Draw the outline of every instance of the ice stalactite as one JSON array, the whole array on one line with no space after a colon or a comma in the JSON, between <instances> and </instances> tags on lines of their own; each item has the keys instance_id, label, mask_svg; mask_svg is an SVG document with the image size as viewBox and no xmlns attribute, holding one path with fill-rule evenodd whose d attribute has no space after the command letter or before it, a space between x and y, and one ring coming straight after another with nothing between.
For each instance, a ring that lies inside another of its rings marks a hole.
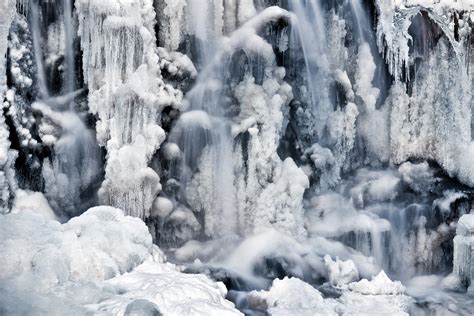
<instances>
[{"instance_id":1,"label":"ice stalactite","mask_svg":"<svg viewBox=\"0 0 474 316\"><path fill-rule=\"evenodd\" d=\"M127 213L146 219L149 215L153 202L161 190L158 174L148 166L152 157L165 138L165 133L159 124L162 110L168 106L178 109L181 105L182 93L163 81L161 76L155 40L155 14L152 0L147 0L108 2L88 0L79 0L75 3L79 18L79 31L83 53L83 64L86 82L89 89L89 111L98 117L96 129L99 143L107 149L106 178L99 193L102 203L110 204L124 209Z\"/></svg>"}]
</instances>

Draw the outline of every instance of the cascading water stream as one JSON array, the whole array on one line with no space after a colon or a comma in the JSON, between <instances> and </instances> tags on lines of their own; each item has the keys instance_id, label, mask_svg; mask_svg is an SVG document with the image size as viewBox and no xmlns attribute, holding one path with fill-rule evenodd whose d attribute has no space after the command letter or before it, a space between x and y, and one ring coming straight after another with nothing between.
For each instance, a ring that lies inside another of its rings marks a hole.
<instances>
[{"instance_id":1,"label":"cascading water stream","mask_svg":"<svg viewBox=\"0 0 474 316\"><path fill-rule=\"evenodd\" d=\"M212 182L210 186L211 192L206 192L209 196L195 196L194 199L201 200L198 204L203 208L200 212L217 215L219 219L219 223L208 223L204 229L206 237L237 234L237 216L235 202L235 194L233 168L231 125L224 108L225 102L223 91L225 84L225 77L221 75L226 72L222 57L222 52L213 53L210 58L208 49L204 49L198 53L208 57L208 61L204 60L203 69L194 86L185 97L188 105L187 111L183 113L172 132L171 139L180 145L183 156L181 170L181 199L187 200L185 188L192 186L193 176L196 171L200 171L203 176L209 176ZM206 39L208 35L196 34L200 40ZM214 44L202 41L203 47ZM197 31L207 32L198 27ZM199 170L200 166L207 169Z\"/></svg>"},{"instance_id":2,"label":"cascading water stream","mask_svg":"<svg viewBox=\"0 0 474 316\"><path fill-rule=\"evenodd\" d=\"M73 14L72 5L72 0L63 0L63 18L65 34L65 67L66 65L65 74L65 94L72 93L75 89L75 59L76 57L74 53L74 33L75 31L73 25L72 12ZM74 102L71 102L69 106L72 111L75 103Z\"/></svg>"},{"instance_id":3,"label":"cascading water stream","mask_svg":"<svg viewBox=\"0 0 474 316\"><path fill-rule=\"evenodd\" d=\"M60 131L60 136L54 144L55 157L50 161L43 162L43 176L45 180L45 196L49 199L51 207L57 212L59 217L65 219L70 216L81 212L95 202L94 193L89 191L101 177L101 154L96 142L94 133L86 127L80 114L76 111L75 100L83 94L83 89L76 90L76 79L74 43L76 36L72 17L73 11L71 0L63 0L58 8L63 10L57 15L62 19L61 23L64 34L64 57L60 95L53 95L48 87L47 72L52 70L46 68L43 50L47 37L40 31L44 28L48 29L50 17L42 16L42 5L37 1L31 1L29 9L24 8L24 12L29 12L37 72L37 84L39 88L39 94L36 103L32 106L35 111L41 112L48 123L58 127ZM44 9L43 13L49 11Z\"/></svg>"},{"instance_id":4,"label":"cascading water stream","mask_svg":"<svg viewBox=\"0 0 474 316\"><path fill-rule=\"evenodd\" d=\"M40 95L42 99L46 99L50 97L50 95L46 77L46 73L44 65L42 44L43 46L43 37L41 33L40 15L40 11L39 0L34 0L30 2L31 10L26 10L30 14L31 27L32 31L35 62L37 70L37 79L39 91Z\"/></svg>"},{"instance_id":5,"label":"cascading water stream","mask_svg":"<svg viewBox=\"0 0 474 316\"><path fill-rule=\"evenodd\" d=\"M329 63L326 52L326 37L324 23L324 18L319 0L305 0L303 1L290 1L290 10L295 14L294 21L292 21L292 42L299 42L301 46L306 67L307 78L306 82L309 86L310 102L314 119L314 126L316 130L316 135L321 138L325 127L327 123L328 113L332 110L333 106L329 96Z\"/></svg>"},{"instance_id":6,"label":"cascading water stream","mask_svg":"<svg viewBox=\"0 0 474 316\"><path fill-rule=\"evenodd\" d=\"M361 0L347 0L350 6L351 10L351 11L354 15L356 27L355 28L357 32L357 34L356 35L360 42L366 42L366 33L372 33L371 28L367 29L366 28L368 25L370 28L370 24L368 20L363 7L362 6Z\"/></svg>"}]
</instances>

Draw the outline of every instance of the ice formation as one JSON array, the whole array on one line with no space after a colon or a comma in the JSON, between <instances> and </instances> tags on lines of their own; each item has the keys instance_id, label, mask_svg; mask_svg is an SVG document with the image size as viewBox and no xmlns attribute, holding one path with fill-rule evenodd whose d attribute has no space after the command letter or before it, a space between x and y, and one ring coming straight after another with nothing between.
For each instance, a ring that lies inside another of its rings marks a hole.
<instances>
[{"instance_id":1,"label":"ice formation","mask_svg":"<svg viewBox=\"0 0 474 316\"><path fill-rule=\"evenodd\" d=\"M31 313L209 315L367 314L376 309L390 315L425 314L462 314L474 308L470 300L474 273L472 203L474 179L472 127L473 43L474 2L470 0L307 0L303 1L231 0L3 0L0 6L0 226L0 314Z\"/></svg>"},{"instance_id":2,"label":"ice formation","mask_svg":"<svg viewBox=\"0 0 474 316\"><path fill-rule=\"evenodd\" d=\"M459 219L456 237L454 239L454 273L458 275L467 286L472 286L474 277L473 266L473 246L474 242L473 238L474 230L474 217L471 213L463 216Z\"/></svg>"},{"instance_id":3,"label":"ice formation","mask_svg":"<svg viewBox=\"0 0 474 316\"><path fill-rule=\"evenodd\" d=\"M160 180L155 171L147 166L165 138L165 133L158 123L163 109L167 106L179 107L182 94L161 79L154 29L155 17L152 1L120 1L116 3L92 1L76 1L76 7L79 15L81 43L84 52L83 59L85 78L89 91L89 106L91 113L96 114L99 119L96 126L99 143L107 148L106 178L99 193L101 202L123 208L127 213L146 219L149 215L153 202L161 190Z\"/></svg>"}]
</instances>

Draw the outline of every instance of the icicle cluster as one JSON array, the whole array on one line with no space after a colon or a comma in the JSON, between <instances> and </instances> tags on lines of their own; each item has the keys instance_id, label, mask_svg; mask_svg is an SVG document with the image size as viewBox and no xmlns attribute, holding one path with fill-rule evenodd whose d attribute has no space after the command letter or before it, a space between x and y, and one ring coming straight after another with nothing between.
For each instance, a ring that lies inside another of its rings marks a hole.
<instances>
[{"instance_id":1,"label":"icicle cluster","mask_svg":"<svg viewBox=\"0 0 474 316\"><path fill-rule=\"evenodd\" d=\"M167 106L180 108L182 93L163 81L161 77L154 30L155 16L152 0L120 1L115 2L88 0L78 0L76 4L80 25L79 33L83 50L83 63L86 82L89 88L89 106L91 113L96 114L99 120L96 127L99 143L107 148L106 178L99 193L102 202L124 209L127 213L144 219L149 216L151 206L161 189L159 178L156 172L147 166L166 136L159 124L162 110Z\"/></svg>"}]
</instances>

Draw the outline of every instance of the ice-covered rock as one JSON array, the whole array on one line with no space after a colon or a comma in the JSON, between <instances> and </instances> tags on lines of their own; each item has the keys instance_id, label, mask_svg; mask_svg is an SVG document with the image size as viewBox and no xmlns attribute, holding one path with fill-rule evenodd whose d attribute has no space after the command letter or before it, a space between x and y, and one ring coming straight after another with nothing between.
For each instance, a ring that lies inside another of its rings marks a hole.
<instances>
[{"instance_id":1,"label":"ice-covered rock","mask_svg":"<svg viewBox=\"0 0 474 316\"><path fill-rule=\"evenodd\" d=\"M407 162L403 163L398 169L398 171L402 178L403 183L410 187L413 191L421 193L425 193L429 191L433 186L434 182L434 172L430 168L426 161L421 163L415 164L417 163Z\"/></svg>"},{"instance_id":2,"label":"ice-covered rock","mask_svg":"<svg viewBox=\"0 0 474 316\"><path fill-rule=\"evenodd\" d=\"M337 299L329 298L323 298L322 293L310 285L296 278L284 278L283 280L275 279L269 291L251 292L248 298L249 304L272 315L287 315L291 314L304 315L364 315L373 314L375 311L383 315L409 315L408 313L411 301L408 297L400 294L390 295L376 295L364 296L358 293L350 291L343 291L342 295Z\"/></svg>"},{"instance_id":3,"label":"ice-covered rock","mask_svg":"<svg viewBox=\"0 0 474 316\"><path fill-rule=\"evenodd\" d=\"M22 206L19 200L16 205L25 209L13 214L5 215L1 221L2 256L0 258L4 267L10 267L2 272L2 280L16 278L39 282L39 288L46 290L68 280L79 282L85 280L94 281L101 281L131 270L144 261L151 250L152 242L146 227L140 220L129 217L125 217L121 211L110 207L96 207L62 225L30 210L26 210L27 206Z\"/></svg>"},{"instance_id":4,"label":"ice-covered rock","mask_svg":"<svg viewBox=\"0 0 474 316\"><path fill-rule=\"evenodd\" d=\"M263 305L263 309L271 315L287 315L291 314L304 315L338 315L336 310L342 306L335 300L331 299L325 300L320 292L308 284L296 278L284 278L283 280L275 279L269 291L265 292L254 292L250 293L250 300L259 305ZM262 300L262 303L257 303Z\"/></svg>"}]
</instances>

